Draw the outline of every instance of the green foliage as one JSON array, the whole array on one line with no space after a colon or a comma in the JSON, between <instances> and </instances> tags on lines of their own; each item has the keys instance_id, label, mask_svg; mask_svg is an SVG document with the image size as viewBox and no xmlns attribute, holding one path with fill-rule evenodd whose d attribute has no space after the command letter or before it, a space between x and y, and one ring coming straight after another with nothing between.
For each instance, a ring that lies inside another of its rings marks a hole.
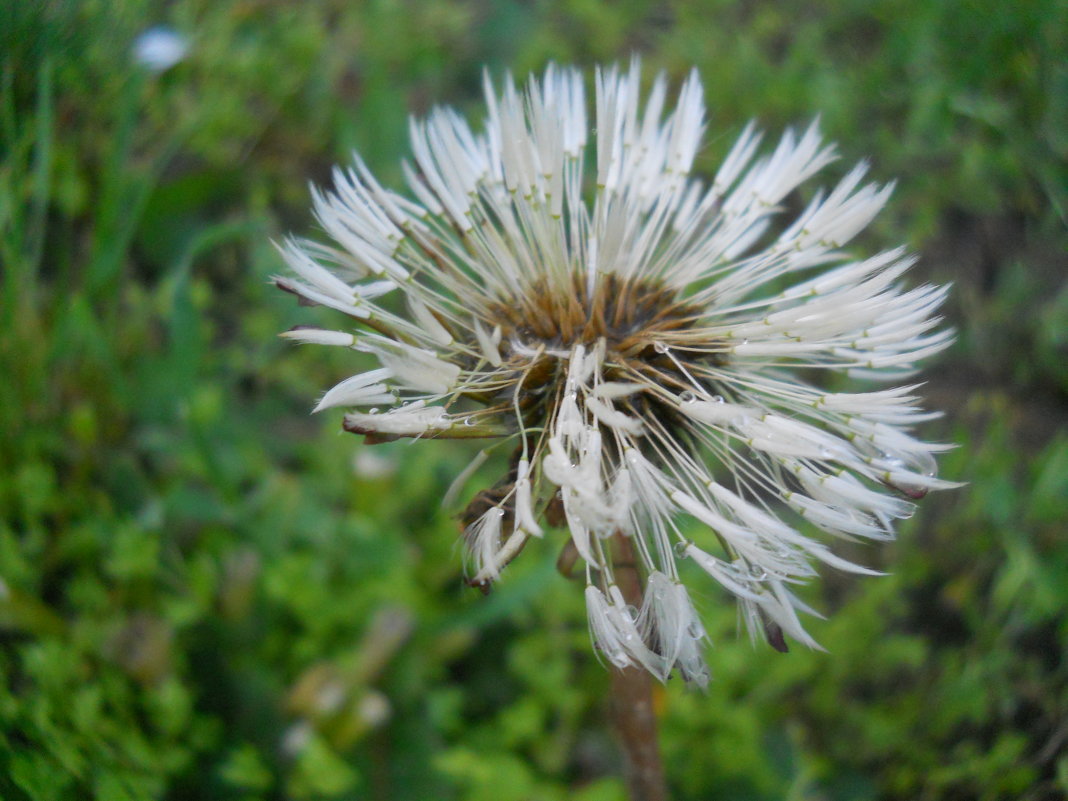
<instances>
[{"instance_id":1,"label":"green foliage","mask_svg":"<svg viewBox=\"0 0 1068 801\"><path fill-rule=\"evenodd\" d=\"M590 651L579 589L554 570L556 538L532 544L489 598L462 588L455 522L438 502L470 455L462 446L366 446L336 434L336 417L308 418L313 394L354 370L350 355L284 347L275 333L310 317L265 282L281 266L269 240L312 229L305 182L328 180L330 166L357 147L387 183L398 179L408 116L441 101L476 109L482 66L524 74L552 58L586 65L640 54L676 79L696 65L705 77L712 122L700 167L711 169L750 116L772 130L819 115L849 162L870 155L878 178L899 177L899 196L871 240L882 245L906 239L929 254L918 274L958 282L949 313L962 336L925 391L949 421L931 427L962 446L945 460L945 474L970 486L926 501L896 547L863 554L893 575L861 582L829 574L809 599L835 614L814 631L830 653L772 654L737 637L733 608L709 586L703 602L715 646L707 696L673 684L658 692L668 773L677 799L1050 799L1068 795L1068 643L1065 527L1068 490L1068 289L1063 270L1068 151L1068 11L1058 2L637 2L485 3L322 0L314 3L67 0L0 4L0 798L27 799L623 799L615 747L604 725L607 675ZM129 55L134 36L162 20L191 37L189 57L161 75L138 68Z\"/></svg>"}]
</instances>

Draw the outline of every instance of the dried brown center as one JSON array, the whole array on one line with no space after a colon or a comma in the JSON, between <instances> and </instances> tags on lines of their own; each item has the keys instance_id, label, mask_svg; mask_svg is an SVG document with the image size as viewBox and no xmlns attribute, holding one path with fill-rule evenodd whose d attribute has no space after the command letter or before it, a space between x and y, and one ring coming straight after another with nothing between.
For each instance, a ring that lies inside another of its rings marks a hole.
<instances>
[{"instance_id":1,"label":"dried brown center","mask_svg":"<svg viewBox=\"0 0 1068 801\"><path fill-rule=\"evenodd\" d=\"M550 349L568 349L578 344L592 345L603 337L607 342L608 351L631 357L658 335L688 327L696 320L697 310L678 300L675 292L658 283L627 281L612 274L597 281L591 294L584 276L575 275L567 291L543 281L530 286L522 297L496 307L491 312L501 323L505 342L514 340L529 345L543 344Z\"/></svg>"},{"instance_id":2,"label":"dried brown center","mask_svg":"<svg viewBox=\"0 0 1068 801\"><path fill-rule=\"evenodd\" d=\"M676 291L656 282L626 280L614 275L601 277L590 291L584 276L574 275L566 291L544 280L529 287L522 295L491 307L488 316L501 327L501 352L506 366L514 370L523 417L531 423L563 386L568 367L564 354L569 354L578 343L591 348L604 339L605 354L601 380L642 381L677 392L693 389L691 379L686 376L686 365L723 365L725 358L704 342L701 351L687 346L701 317L699 308L678 298ZM490 405L511 399L514 385L480 400ZM633 398L620 404L641 412L648 404L648 399Z\"/></svg>"}]
</instances>

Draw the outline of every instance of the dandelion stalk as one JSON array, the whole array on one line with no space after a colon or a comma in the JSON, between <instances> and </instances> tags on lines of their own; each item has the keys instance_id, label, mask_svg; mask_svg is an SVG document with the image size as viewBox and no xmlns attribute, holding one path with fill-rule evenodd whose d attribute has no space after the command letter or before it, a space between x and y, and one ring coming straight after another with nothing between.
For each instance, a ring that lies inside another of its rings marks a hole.
<instances>
[{"instance_id":1,"label":"dandelion stalk","mask_svg":"<svg viewBox=\"0 0 1068 801\"><path fill-rule=\"evenodd\" d=\"M624 758L624 775L631 801L665 801L667 794L658 738L658 730L653 698L652 676L646 671L632 666L611 669L611 700L613 721ZM635 608L641 608L643 601L642 584L635 556L626 537L617 534L615 541L617 551L615 560L616 574L624 599Z\"/></svg>"}]
</instances>

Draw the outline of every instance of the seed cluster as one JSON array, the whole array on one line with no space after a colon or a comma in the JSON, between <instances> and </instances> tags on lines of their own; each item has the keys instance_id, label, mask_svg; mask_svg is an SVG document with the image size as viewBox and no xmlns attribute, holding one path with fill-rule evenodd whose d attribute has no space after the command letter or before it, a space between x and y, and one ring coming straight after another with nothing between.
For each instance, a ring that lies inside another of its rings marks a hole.
<instances>
[{"instance_id":1,"label":"seed cluster","mask_svg":"<svg viewBox=\"0 0 1068 801\"><path fill-rule=\"evenodd\" d=\"M910 386L827 393L812 376L834 374L858 381L904 379L953 340L935 315L946 289L898 283L913 261L900 248L857 260L843 248L883 208L892 187L865 183L862 164L784 223L786 197L836 157L814 124L801 134L787 132L771 152L760 155L761 134L748 126L709 181L690 177L705 123L700 81L693 73L668 111L666 79L655 80L644 104L637 62L628 69L597 72L594 126L588 125L583 78L575 71L552 68L520 92L509 80L500 95L488 83L486 129L476 134L457 113L441 108L411 127L414 165L405 165L409 195L385 190L362 163L335 175L335 192L315 195L316 215L334 244L289 241L282 250L296 277L277 277L279 287L354 318L357 332L299 329L285 335L300 342L347 347L375 356L380 366L344 380L324 394L315 410L346 407L344 427L374 443L398 439L483 439L489 443L455 480L452 498L490 457L505 463L499 482L475 494L460 516L471 584L487 588L545 524L567 529L566 549L584 569L590 632L599 653L619 668L637 664L663 680L675 669L691 682L707 682L703 632L678 564L689 559L738 601L747 626L781 651L787 637L815 647L798 614L811 611L793 592L824 566L860 573L873 572L836 556L824 540L887 540L925 492L954 485L935 477L934 455L947 446L922 442L910 432L929 417ZM623 598L614 571L620 549L636 562L645 586L640 606ZM594 154L597 168L586 170L587 150ZM377 298L401 296L404 307Z\"/></svg>"}]
</instances>

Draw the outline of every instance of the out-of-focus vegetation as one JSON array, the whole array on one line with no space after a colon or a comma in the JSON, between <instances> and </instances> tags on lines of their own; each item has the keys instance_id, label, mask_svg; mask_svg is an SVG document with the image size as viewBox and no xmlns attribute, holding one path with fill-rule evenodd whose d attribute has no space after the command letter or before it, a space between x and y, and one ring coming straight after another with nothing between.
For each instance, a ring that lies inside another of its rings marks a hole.
<instances>
[{"instance_id":1,"label":"out-of-focus vegetation","mask_svg":"<svg viewBox=\"0 0 1068 801\"><path fill-rule=\"evenodd\" d=\"M909 245L925 254L912 279L956 282L948 314L960 341L926 376L928 402L949 412L925 432L960 444L943 462L945 475L969 487L928 499L895 546L863 554L892 575L863 581L828 574L808 597L832 616L811 628L830 652L780 655L738 636L734 608L706 581L702 602L713 637L713 682L706 696L673 683L659 694L666 761L675 799L1054 799L1068 797L1068 298L1065 243L1068 206L1068 5L984 0L877 2L567 2L174 0L7 0L0 7L0 796L4 799L423 799L616 801L623 798L615 749L604 722L607 677L588 647L580 590L553 569L560 536L529 548L489 598L462 587L455 523L438 500L471 453L448 442L368 447L338 432L336 415L307 416L316 393L354 370L350 355L285 346L275 332L320 318L266 285L281 264L269 240L314 230L306 189L357 148L386 183L398 183L408 115L448 102L477 115L482 67L523 74L552 60L589 65L644 54L647 76L661 68L677 79L695 64L704 76L712 119L700 167L710 171L749 117L773 132L819 115L848 163L870 156L877 179L899 179L896 197L863 246ZM188 57L168 71L151 75L130 59L135 36L161 22L190 38Z\"/></svg>"}]
</instances>

